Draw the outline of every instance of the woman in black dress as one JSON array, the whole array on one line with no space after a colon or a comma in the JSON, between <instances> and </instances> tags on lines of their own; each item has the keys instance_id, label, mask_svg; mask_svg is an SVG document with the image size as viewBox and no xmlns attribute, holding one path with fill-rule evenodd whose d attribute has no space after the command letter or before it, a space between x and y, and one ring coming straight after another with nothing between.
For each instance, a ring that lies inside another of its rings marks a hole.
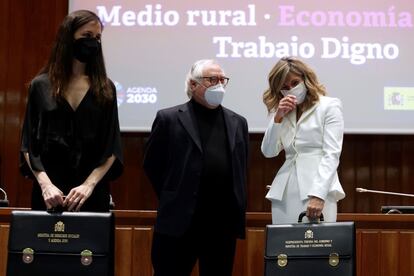
<instances>
[{"instance_id":1,"label":"woman in black dress","mask_svg":"<svg viewBox=\"0 0 414 276\"><path fill-rule=\"evenodd\" d=\"M109 181L119 176L123 169L116 95L116 91L112 82L107 78L101 46L102 23L94 12L79 10L66 16L60 27L47 64L30 83L28 101L22 134L21 155L21 170L24 176L33 178L32 209L42 210L61 207L71 211L109 211Z\"/></svg>"}]
</instances>

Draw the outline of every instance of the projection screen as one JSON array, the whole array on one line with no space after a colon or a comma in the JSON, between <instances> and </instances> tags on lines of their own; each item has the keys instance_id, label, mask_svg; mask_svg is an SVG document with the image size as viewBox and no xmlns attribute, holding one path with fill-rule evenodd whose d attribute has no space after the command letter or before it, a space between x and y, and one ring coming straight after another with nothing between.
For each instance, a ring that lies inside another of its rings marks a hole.
<instances>
[{"instance_id":1,"label":"projection screen","mask_svg":"<svg viewBox=\"0 0 414 276\"><path fill-rule=\"evenodd\" d=\"M263 132L268 122L268 115L261 96L267 87L267 76L274 64L283 56L296 56L308 63L316 72L321 82L326 86L329 96L341 98L343 105L346 133L414 133L414 37L413 24L414 2L402 0L326 1L319 0L263 1L230 0L224 1L155 1L133 0L107 1L99 0L70 0L68 10L88 9L97 13L104 23L102 44L109 77L116 83L121 131L149 131L157 110L185 102L188 98L184 90L185 75L197 59L215 58L223 67L230 81L222 104L247 118L250 132Z\"/></svg>"}]
</instances>

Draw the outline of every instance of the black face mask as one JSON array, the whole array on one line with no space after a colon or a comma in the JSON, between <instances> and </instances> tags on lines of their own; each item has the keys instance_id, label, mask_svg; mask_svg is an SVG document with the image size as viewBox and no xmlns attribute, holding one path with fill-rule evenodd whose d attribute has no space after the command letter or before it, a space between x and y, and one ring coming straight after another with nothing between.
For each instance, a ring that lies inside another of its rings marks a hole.
<instances>
[{"instance_id":1,"label":"black face mask","mask_svg":"<svg viewBox=\"0 0 414 276\"><path fill-rule=\"evenodd\" d=\"M98 53L100 47L100 43L96 38L90 37L86 37L84 38L80 38L74 41L74 57L78 60L83 63L87 63L94 59Z\"/></svg>"}]
</instances>

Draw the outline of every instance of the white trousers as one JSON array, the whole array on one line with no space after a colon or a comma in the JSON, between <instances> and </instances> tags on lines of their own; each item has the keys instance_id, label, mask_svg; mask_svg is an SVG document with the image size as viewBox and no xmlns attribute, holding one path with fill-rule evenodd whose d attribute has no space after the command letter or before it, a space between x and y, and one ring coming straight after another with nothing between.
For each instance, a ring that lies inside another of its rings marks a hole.
<instances>
[{"instance_id":1,"label":"white trousers","mask_svg":"<svg viewBox=\"0 0 414 276\"><path fill-rule=\"evenodd\" d=\"M277 200L272 200L272 224L286 224L297 223L298 219L300 213L307 210L308 200L309 199L303 200L300 199L298 184L297 183L296 170L294 167L292 170L281 201ZM332 196L328 195L328 196L325 200L324 207L322 211L325 222L335 222L337 219L337 202ZM305 216L302 222L308 222L307 217Z\"/></svg>"}]
</instances>

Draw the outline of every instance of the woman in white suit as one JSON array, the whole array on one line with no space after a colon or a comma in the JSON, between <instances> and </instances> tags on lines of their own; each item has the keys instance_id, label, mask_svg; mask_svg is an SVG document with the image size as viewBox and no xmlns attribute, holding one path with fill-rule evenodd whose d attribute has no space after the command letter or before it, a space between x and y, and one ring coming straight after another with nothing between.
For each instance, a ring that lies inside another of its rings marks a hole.
<instances>
[{"instance_id":1,"label":"woman in white suit","mask_svg":"<svg viewBox=\"0 0 414 276\"><path fill-rule=\"evenodd\" d=\"M262 142L261 148L263 155L269 158L275 157L284 149L286 156L286 160L278 172L266 196L272 203L272 220L274 224L287 223L295 223L300 212L305 211L309 220L314 220L320 217L322 212L325 221L336 221L337 211L337 201L344 198L345 194L338 179L337 170L342 147L344 122L343 124L342 106L339 99L325 96L326 91L323 85L319 83L316 75L312 69L300 60L290 57L279 60L268 75L269 87L263 95L263 100L268 110L272 116Z\"/></svg>"}]
</instances>

